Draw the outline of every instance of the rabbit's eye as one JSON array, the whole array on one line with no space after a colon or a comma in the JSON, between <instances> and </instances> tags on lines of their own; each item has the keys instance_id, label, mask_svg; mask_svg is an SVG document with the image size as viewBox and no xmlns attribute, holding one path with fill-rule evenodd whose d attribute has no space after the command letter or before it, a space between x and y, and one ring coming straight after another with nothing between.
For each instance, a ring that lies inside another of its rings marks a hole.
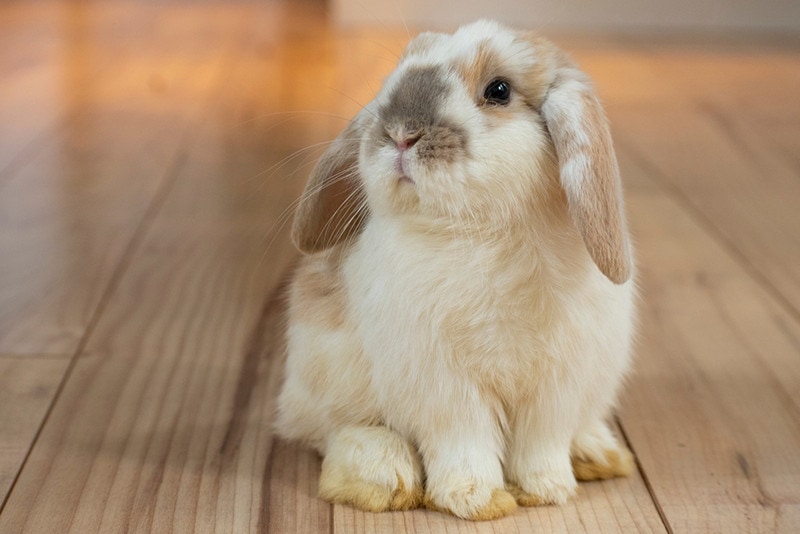
<instances>
[{"instance_id":1,"label":"rabbit's eye","mask_svg":"<svg viewBox=\"0 0 800 534\"><path fill-rule=\"evenodd\" d=\"M491 82L486 88L484 92L484 98L487 103L494 105L507 105L509 102L511 94L511 86L507 81L498 79Z\"/></svg>"}]
</instances>

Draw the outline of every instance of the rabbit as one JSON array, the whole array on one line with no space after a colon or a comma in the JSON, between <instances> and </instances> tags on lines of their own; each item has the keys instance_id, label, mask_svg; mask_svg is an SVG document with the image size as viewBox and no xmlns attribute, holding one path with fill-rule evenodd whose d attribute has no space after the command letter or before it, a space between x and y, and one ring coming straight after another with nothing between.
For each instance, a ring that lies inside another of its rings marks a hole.
<instances>
[{"instance_id":1,"label":"rabbit","mask_svg":"<svg viewBox=\"0 0 800 534\"><path fill-rule=\"evenodd\" d=\"M320 497L370 511L403 510L424 506L474 521L510 515L519 506L562 504L576 492L576 479L589 480L628 475L634 468L633 456L611 431L608 420L619 388L629 369L635 310L634 265L623 205L622 187L607 120L588 77L562 52L544 38L484 19L461 27L452 34L424 33L412 39L376 97L351 120L314 168L295 212L291 238L303 254L288 289L286 377L277 400L276 431L285 439L300 440L321 453Z\"/></svg>"}]
</instances>

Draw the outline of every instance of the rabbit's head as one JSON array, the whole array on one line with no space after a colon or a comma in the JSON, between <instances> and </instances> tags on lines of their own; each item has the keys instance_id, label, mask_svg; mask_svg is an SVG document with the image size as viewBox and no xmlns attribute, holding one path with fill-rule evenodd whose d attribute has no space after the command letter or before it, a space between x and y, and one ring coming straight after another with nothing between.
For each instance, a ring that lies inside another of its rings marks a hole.
<instances>
[{"instance_id":1,"label":"rabbit's head","mask_svg":"<svg viewBox=\"0 0 800 534\"><path fill-rule=\"evenodd\" d=\"M631 278L631 264L619 173L607 121L588 77L548 40L489 21L480 21L460 28L453 34L424 33L413 39L377 96L349 124L329 148L310 177L295 218L292 238L303 253L323 250L343 240L353 238L372 217L401 217L418 226L435 228L524 228L534 216L541 225L566 210L595 263L610 280L620 284Z\"/></svg>"}]
</instances>

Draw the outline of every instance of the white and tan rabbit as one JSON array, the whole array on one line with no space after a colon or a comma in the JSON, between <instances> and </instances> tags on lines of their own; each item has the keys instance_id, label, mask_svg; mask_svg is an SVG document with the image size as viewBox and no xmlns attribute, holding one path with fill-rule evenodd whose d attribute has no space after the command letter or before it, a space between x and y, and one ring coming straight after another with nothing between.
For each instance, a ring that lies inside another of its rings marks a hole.
<instances>
[{"instance_id":1,"label":"white and tan rabbit","mask_svg":"<svg viewBox=\"0 0 800 534\"><path fill-rule=\"evenodd\" d=\"M626 475L634 468L631 454L613 435L606 421L628 366L634 314L631 252L623 212L620 180L607 122L588 78L549 41L487 21L478 21L450 34L425 33L413 39L376 98L352 120L324 155L309 180L294 221L293 239L305 254L290 287L287 376L279 400L277 427L282 436L307 442L324 456L319 484L321 497L374 511L429 506L468 519L494 519L523 506L563 503L576 491L576 480Z\"/></svg>"}]
</instances>

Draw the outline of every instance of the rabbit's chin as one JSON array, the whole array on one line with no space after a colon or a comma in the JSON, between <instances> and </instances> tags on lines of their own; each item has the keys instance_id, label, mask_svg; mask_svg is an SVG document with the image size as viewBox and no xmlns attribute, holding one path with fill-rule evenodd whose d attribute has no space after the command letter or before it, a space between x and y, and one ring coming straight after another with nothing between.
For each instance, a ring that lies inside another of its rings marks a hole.
<instances>
[{"instance_id":1,"label":"rabbit's chin","mask_svg":"<svg viewBox=\"0 0 800 534\"><path fill-rule=\"evenodd\" d=\"M533 186L542 188L547 179L536 176L544 167L532 164L511 176L502 176L498 170L501 166L486 162L480 163L463 157L455 161L423 163L411 160L400 173L390 159L366 161L362 168L368 205L373 215L383 218L403 218L427 227L432 231L441 225L451 234L460 230L501 227L508 228L515 220L531 222L530 210L536 198L547 204L552 204L553 200L545 191L533 192ZM550 166L550 175L557 172L555 166ZM548 182L557 183L551 176Z\"/></svg>"}]
</instances>

